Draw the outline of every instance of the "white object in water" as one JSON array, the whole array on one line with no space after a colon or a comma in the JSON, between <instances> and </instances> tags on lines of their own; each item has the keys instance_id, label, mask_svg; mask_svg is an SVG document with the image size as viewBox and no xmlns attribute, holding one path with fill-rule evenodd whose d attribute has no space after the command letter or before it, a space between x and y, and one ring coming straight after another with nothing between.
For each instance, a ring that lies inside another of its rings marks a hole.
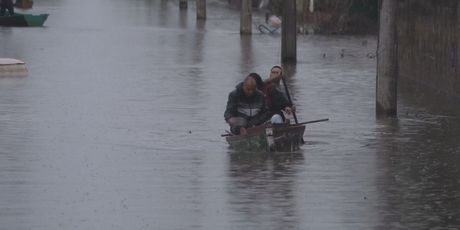
<instances>
[{"instance_id":1,"label":"white object in water","mask_svg":"<svg viewBox=\"0 0 460 230\"><path fill-rule=\"evenodd\" d=\"M0 77L11 76L25 76L29 73L26 67L24 62L20 60L9 58L0 58Z\"/></svg>"},{"instance_id":2,"label":"white object in water","mask_svg":"<svg viewBox=\"0 0 460 230\"><path fill-rule=\"evenodd\" d=\"M271 15L268 19L267 23L272 27L275 28L280 28L282 23L280 18L274 15Z\"/></svg>"}]
</instances>

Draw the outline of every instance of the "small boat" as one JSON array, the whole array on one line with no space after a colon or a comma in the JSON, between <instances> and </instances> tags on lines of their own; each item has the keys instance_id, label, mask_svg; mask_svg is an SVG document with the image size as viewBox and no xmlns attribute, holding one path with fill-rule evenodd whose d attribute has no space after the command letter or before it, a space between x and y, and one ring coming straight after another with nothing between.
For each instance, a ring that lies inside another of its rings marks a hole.
<instances>
[{"instance_id":1,"label":"small boat","mask_svg":"<svg viewBox=\"0 0 460 230\"><path fill-rule=\"evenodd\" d=\"M43 26L48 17L48 14L40 14L36 15L32 14L25 14L15 13L14 15L10 15L0 16L0 26L19 27L38 27Z\"/></svg>"},{"instance_id":2,"label":"small boat","mask_svg":"<svg viewBox=\"0 0 460 230\"><path fill-rule=\"evenodd\" d=\"M247 129L247 135L238 135L226 134L224 135L231 148L239 151L262 152L260 151L273 152L292 152L298 150L303 143L303 136L305 129L305 124L265 124L263 125Z\"/></svg>"},{"instance_id":3,"label":"small boat","mask_svg":"<svg viewBox=\"0 0 460 230\"><path fill-rule=\"evenodd\" d=\"M24 62L20 60L16 59L8 58L0 58L0 77L4 77L23 76L27 76L28 72L27 68Z\"/></svg>"}]
</instances>

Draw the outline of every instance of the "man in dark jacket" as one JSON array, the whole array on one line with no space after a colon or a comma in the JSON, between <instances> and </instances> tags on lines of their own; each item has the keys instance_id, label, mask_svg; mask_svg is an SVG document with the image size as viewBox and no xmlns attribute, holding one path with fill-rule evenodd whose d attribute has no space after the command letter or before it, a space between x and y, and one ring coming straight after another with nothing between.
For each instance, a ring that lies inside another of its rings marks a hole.
<instances>
[{"instance_id":1,"label":"man in dark jacket","mask_svg":"<svg viewBox=\"0 0 460 230\"><path fill-rule=\"evenodd\" d=\"M269 76L273 77L277 74L280 76L276 76L278 83L272 81L274 78L270 78L265 82L262 79L257 73L251 73L248 75L255 79L257 84L257 88L264 93L266 106L268 111L272 117L271 122L274 123L283 123L286 119L284 115L283 110L286 114L290 114L292 111L292 104L288 100L283 92L279 91L279 82L282 76L281 69L275 69L276 65L273 70L273 67ZM278 117L274 118L273 115L278 115ZM276 73L277 70L280 73Z\"/></svg>"},{"instance_id":2,"label":"man in dark jacket","mask_svg":"<svg viewBox=\"0 0 460 230\"><path fill-rule=\"evenodd\" d=\"M14 15L14 5L12 0L0 0L0 16L4 16L6 11L7 9L9 13L9 15Z\"/></svg>"},{"instance_id":3,"label":"man in dark jacket","mask_svg":"<svg viewBox=\"0 0 460 230\"><path fill-rule=\"evenodd\" d=\"M264 87L263 91L265 94L267 101L266 103L269 110L273 116L271 120L272 123L284 123L285 119L284 113L289 114L295 111L295 106L289 101L287 97L287 93L280 87L280 83L283 77L282 66L275 66L271 67L269 77L264 83Z\"/></svg>"},{"instance_id":4,"label":"man in dark jacket","mask_svg":"<svg viewBox=\"0 0 460 230\"><path fill-rule=\"evenodd\" d=\"M241 83L229 94L226 109L224 115L226 121L230 126L232 134L246 134L246 128L262 124L269 119L270 115L266 109L265 100L263 93L257 89L257 85L255 79L249 76Z\"/></svg>"}]
</instances>

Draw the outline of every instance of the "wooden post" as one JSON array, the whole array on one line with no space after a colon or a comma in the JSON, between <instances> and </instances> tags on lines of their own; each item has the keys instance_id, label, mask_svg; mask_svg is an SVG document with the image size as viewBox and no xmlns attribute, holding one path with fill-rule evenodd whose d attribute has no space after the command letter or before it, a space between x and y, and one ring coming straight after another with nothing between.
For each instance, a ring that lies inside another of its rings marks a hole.
<instances>
[{"instance_id":1,"label":"wooden post","mask_svg":"<svg viewBox=\"0 0 460 230\"><path fill-rule=\"evenodd\" d=\"M241 11L240 30L240 34L252 34L252 1L250 0L242 0L241 5Z\"/></svg>"},{"instance_id":2,"label":"wooden post","mask_svg":"<svg viewBox=\"0 0 460 230\"><path fill-rule=\"evenodd\" d=\"M187 0L180 0L179 4L179 8L182 10L189 8L188 7L188 5Z\"/></svg>"},{"instance_id":3,"label":"wooden post","mask_svg":"<svg viewBox=\"0 0 460 230\"><path fill-rule=\"evenodd\" d=\"M281 63L296 63L297 61L296 44L297 40L296 21L296 0L284 0L283 3L282 29L282 35L281 56Z\"/></svg>"},{"instance_id":4,"label":"wooden post","mask_svg":"<svg viewBox=\"0 0 460 230\"><path fill-rule=\"evenodd\" d=\"M196 0L196 7L197 19L200 20L205 20L206 18L206 0Z\"/></svg>"},{"instance_id":5,"label":"wooden post","mask_svg":"<svg viewBox=\"0 0 460 230\"><path fill-rule=\"evenodd\" d=\"M380 12L379 26L378 47L377 74L376 89L376 112L378 117L396 117L397 113L397 77L398 73L397 62L397 39L396 22L397 0L382 0Z\"/></svg>"}]
</instances>

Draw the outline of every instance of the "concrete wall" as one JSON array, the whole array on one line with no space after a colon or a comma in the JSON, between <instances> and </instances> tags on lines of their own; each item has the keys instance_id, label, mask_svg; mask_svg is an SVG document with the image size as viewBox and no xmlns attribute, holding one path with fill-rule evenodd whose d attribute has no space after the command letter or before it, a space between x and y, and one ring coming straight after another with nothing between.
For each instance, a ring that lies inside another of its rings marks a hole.
<instances>
[{"instance_id":1,"label":"concrete wall","mask_svg":"<svg viewBox=\"0 0 460 230\"><path fill-rule=\"evenodd\" d=\"M460 45L460 1L456 0L399 0L399 6L397 20L399 71L401 80L409 79L435 90L440 91L448 95L460 98L460 57L459 53Z\"/></svg>"}]
</instances>

